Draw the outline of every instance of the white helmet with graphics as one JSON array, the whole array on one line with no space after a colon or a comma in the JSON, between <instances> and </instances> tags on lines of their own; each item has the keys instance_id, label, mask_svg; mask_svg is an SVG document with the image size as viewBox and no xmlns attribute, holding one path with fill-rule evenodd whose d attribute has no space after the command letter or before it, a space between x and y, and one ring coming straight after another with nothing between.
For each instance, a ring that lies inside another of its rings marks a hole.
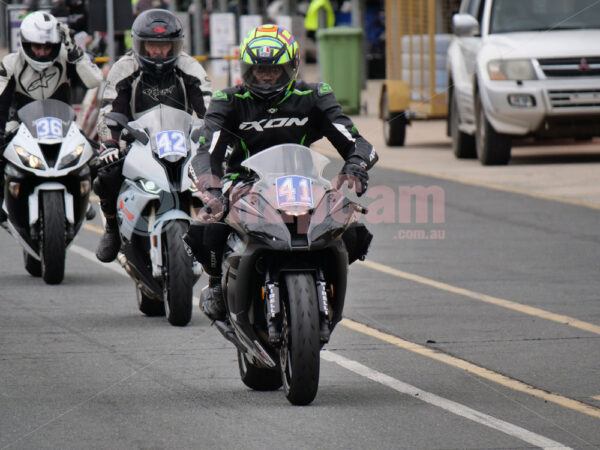
<instances>
[{"instance_id":1,"label":"white helmet with graphics","mask_svg":"<svg viewBox=\"0 0 600 450\"><path fill-rule=\"evenodd\" d=\"M61 36L59 30L57 19L49 13L38 11L27 15L21 24L19 37L20 43L20 51L29 65L37 71L42 71L49 67L59 55L61 44Z\"/></svg>"}]
</instances>

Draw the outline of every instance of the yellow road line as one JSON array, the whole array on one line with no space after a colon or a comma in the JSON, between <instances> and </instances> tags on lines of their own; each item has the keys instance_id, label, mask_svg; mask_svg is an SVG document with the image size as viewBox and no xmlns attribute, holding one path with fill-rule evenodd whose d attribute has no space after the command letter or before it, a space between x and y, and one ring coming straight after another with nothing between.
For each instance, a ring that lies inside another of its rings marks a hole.
<instances>
[{"instance_id":1,"label":"yellow road line","mask_svg":"<svg viewBox=\"0 0 600 450\"><path fill-rule=\"evenodd\" d=\"M85 224L84 222L83 228L88 230L99 234L103 234L104 232L104 230L102 228L87 222Z\"/></svg>"},{"instance_id":2,"label":"yellow road line","mask_svg":"<svg viewBox=\"0 0 600 450\"><path fill-rule=\"evenodd\" d=\"M347 319L342 319L341 324L347 328L388 343L398 347L444 363L508 388L517 391L533 396L558 405L596 418L600 418L600 408L595 407L554 393L541 390L527 384L453 356L448 355L426 347L401 339L397 337L377 330L360 323Z\"/></svg>"},{"instance_id":3,"label":"yellow road line","mask_svg":"<svg viewBox=\"0 0 600 450\"><path fill-rule=\"evenodd\" d=\"M417 275L395 269L391 267L371 261L357 262L361 265L397 277L423 284L432 287L476 300L516 311L529 315L555 322L592 333L600 335L600 326L573 318L568 316L557 314L533 307L525 305L512 301L479 293Z\"/></svg>"}]
</instances>

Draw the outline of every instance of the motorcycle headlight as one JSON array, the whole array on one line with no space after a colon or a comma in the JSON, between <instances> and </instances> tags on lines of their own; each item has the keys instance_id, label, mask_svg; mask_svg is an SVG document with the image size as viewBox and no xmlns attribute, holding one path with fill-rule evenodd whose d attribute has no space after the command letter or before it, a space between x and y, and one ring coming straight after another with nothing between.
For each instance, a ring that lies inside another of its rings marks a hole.
<instances>
[{"instance_id":1,"label":"motorcycle headlight","mask_svg":"<svg viewBox=\"0 0 600 450\"><path fill-rule=\"evenodd\" d=\"M79 144L74 151L68 154L62 158L60 163L58 167L59 170L76 165L84 149L84 144Z\"/></svg>"},{"instance_id":2,"label":"motorcycle headlight","mask_svg":"<svg viewBox=\"0 0 600 450\"><path fill-rule=\"evenodd\" d=\"M533 65L530 60L522 59L524 60L493 60L489 62L487 66L488 70L488 74L491 80L497 80L504 81L509 80L513 81L536 80L537 78Z\"/></svg>"},{"instance_id":3,"label":"motorcycle headlight","mask_svg":"<svg viewBox=\"0 0 600 450\"><path fill-rule=\"evenodd\" d=\"M41 159L36 156L29 153L22 148L17 146L15 149L22 163L27 166L34 169L41 169L45 168L45 164Z\"/></svg>"},{"instance_id":4,"label":"motorcycle headlight","mask_svg":"<svg viewBox=\"0 0 600 450\"><path fill-rule=\"evenodd\" d=\"M139 180L139 183L142 188L142 189L151 194L159 194L161 191L161 187L157 186L155 182L148 180Z\"/></svg>"}]
</instances>

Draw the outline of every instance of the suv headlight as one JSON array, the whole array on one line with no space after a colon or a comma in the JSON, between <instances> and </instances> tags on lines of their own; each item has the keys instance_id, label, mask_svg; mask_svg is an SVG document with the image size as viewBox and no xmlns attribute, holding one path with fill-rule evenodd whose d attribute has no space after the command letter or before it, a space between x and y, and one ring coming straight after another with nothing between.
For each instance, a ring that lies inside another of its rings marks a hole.
<instances>
[{"instance_id":1,"label":"suv headlight","mask_svg":"<svg viewBox=\"0 0 600 450\"><path fill-rule=\"evenodd\" d=\"M503 80L501 81L510 80L514 81L531 80L536 80L537 78L533 65L530 60L525 59L521 60L493 60L489 62L487 66L488 70L488 74L491 80Z\"/></svg>"},{"instance_id":2,"label":"suv headlight","mask_svg":"<svg viewBox=\"0 0 600 450\"><path fill-rule=\"evenodd\" d=\"M45 165L43 161L39 158L37 156L33 155L26 151L22 147L18 146L14 148L23 164L31 168L36 169L45 169Z\"/></svg>"}]
</instances>

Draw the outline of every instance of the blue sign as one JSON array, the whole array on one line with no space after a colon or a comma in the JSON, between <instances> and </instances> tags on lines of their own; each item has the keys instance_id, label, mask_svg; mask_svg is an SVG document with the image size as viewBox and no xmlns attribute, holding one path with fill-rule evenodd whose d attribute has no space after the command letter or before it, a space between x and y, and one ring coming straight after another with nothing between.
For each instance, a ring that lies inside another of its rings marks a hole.
<instances>
[{"instance_id":1,"label":"blue sign","mask_svg":"<svg viewBox=\"0 0 600 450\"><path fill-rule=\"evenodd\" d=\"M63 125L62 120L57 118L51 117L45 117L36 120L36 124L37 134L38 139L61 139L63 136Z\"/></svg>"},{"instance_id":2,"label":"blue sign","mask_svg":"<svg viewBox=\"0 0 600 450\"><path fill-rule=\"evenodd\" d=\"M187 154L185 135L182 131L176 130L171 130L158 133L156 136L157 147L159 156L161 158L171 155L181 156L185 157Z\"/></svg>"},{"instance_id":3,"label":"blue sign","mask_svg":"<svg viewBox=\"0 0 600 450\"><path fill-rule=\"evenodd\" d=\"M277 197L279 207L290 206L300 206L313 207L313 200L311 179L306 177L295 175L281 177L276 179Z\"/></svg>"}]
</instances>

